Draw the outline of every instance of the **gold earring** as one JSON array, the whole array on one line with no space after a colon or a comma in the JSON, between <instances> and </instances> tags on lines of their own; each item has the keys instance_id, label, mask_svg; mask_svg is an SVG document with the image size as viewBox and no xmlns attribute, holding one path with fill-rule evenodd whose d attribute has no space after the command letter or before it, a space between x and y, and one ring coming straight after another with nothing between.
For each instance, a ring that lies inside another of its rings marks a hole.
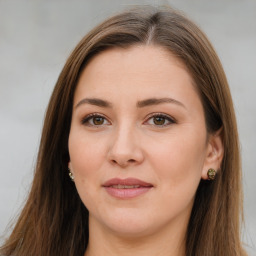
<instances>
[{"instance_id":1,"label":"gold earring","mask_svg":"<svg viewBox=\"0 0 256 256\"><path fill-rule=\"evenodd\" d=\"M68 167L69 175L70 179L74 182L74 177L72 173Z\"/></svg>"},{"instance_id":2,"label":"gold earring","mask_svg":"<svg viewBox=\"0 0 256 256\"><path fill-rule=\"evenodd\" d=\"M214 180L216 176L216 171L212 168L210 168L207 173L208 179L209 180Z\"/></svg>"}]
</instances>

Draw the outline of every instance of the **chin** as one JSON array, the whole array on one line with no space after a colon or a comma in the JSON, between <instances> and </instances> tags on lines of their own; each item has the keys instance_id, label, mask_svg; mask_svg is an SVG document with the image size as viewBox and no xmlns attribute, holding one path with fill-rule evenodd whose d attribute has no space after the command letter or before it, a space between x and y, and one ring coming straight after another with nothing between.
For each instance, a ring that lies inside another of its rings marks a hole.
<instances>
[{"instance_id":1,"label":"chin","mask_svg":"<svg viewBox=\"0 0 256 256\"><path fill-rule=\"evenodd\" d=\"M109 229L111 229L111 233L112 232L118 235L119 237L130 238L140 237L148 235L153 232L149 225L145 226L144 226L139 223L134 223L130 224L129 222L125 223L118 223L116 222L112 224L114 225L109 226Z\"/></svg>"},{"instance_id":2,"label":"chin","mask_svg":"<svg viewBox=\"0 0 256 256\"><path fill-rule=\"evenodd\" d=\"M110 213L109 216L105 215L103 221L105 225L112 232L118 234L118 236L126 237L127 238L131 237L131 238L144 236L154 232L156 223L155 221L150 219L150 214L146 215L140 215L137 211L133 212L129 212L129 208L126 212L120 211L119 213L115 212ZM154 223L154 225L151 224Z\"/></svg>"}]
</instances>

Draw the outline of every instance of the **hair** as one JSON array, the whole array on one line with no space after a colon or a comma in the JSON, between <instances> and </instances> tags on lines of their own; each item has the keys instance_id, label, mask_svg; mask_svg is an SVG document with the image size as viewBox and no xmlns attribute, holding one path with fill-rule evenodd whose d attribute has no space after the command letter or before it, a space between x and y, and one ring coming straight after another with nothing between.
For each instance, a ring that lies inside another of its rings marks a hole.
<instances>
[{"instance_id":1,"label":"hair","mask_svg":"<svg viewBox=\"0 0 256 256\"><path fill-rule=\"evenodd\" d=\"M152 45L163 48L183 62L191 76L200 97L204 110L206 126L208 134L213 134L220 130L224 147L224 157L216 179L212 181L201 181L197 190L186 234L186 256L213 256L220 255L231 256L246 255L241 243L240 225L243 219L242 207L241 168L237 128L231 95L225 74L219 59L204 33L192 22L179 12L169 7L147 7L143 6L123 12L103 22L87 34L79 43L69 57L58 79L50 100L46 113L32 187L25 205L10 236L1 248L0 253L7 256L11 255L26 256L84 255L88 241L88 211L82 202L73 183L69 179L67 165L69 159L68 142L71 120L74 94L80 74L91 58L105 50L120 47L125 49L137 45Z\"/></svg>"}]
</instances>

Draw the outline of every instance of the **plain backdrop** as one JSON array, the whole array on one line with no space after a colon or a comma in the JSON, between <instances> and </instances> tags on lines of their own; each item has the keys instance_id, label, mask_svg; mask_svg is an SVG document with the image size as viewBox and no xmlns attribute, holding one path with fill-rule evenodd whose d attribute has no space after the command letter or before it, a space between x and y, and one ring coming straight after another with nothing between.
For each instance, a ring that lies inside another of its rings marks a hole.
<instances>
[{"instance_id":1,"label":"plain backdrop","mask_svg":"<svg viewBox=\"0 0 256 256\"><path fill-rule=\"evenodd\" d=\"M71 51L82 37L94 26L107 17L134 4L151 4L156 5L169 3L173 7L183 11L203 29L210 39L219 55L227 75L234 101L237 117L240 136L243 165L245 217L244 241L248 244L249 255L255 255L256 235L256 152L256 138L255 134L256 118L256 0L185 0L153 1L113 0L74 0L70 1L58 0L0 0L0 168L1 172L0 181L0 235L7 235L6 226L17 215L25 199L30 187L39 144L41 130L46 107L58 75Z\"/></svg>"}]
</instances>

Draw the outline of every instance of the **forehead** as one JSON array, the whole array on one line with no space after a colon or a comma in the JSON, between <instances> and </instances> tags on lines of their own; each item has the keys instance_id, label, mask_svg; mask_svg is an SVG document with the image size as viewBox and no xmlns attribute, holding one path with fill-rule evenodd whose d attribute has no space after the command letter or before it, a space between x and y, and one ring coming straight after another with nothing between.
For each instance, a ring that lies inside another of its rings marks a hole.
<instances>
[{"instance_id":1,"label":"forehead","mask_svg":"<svg viewBox=\"0 0 256 256\"><path fill-rule=\"evenodd\" d=\"M198 97L194 87L192 78L183 63L166 50L157 46L150 46L140 45L131 47L127 49L116 48L107 50L95 56L90 61L82 72L79 79L75 94L75 102L84 97L113 97L120 100L121 96L125 95L127 96L132 95L131 99L138 100L149 97L160 97L175 96L179 98L182 95L190 94L192 96Z\"/></svg>"}]
</instances>

